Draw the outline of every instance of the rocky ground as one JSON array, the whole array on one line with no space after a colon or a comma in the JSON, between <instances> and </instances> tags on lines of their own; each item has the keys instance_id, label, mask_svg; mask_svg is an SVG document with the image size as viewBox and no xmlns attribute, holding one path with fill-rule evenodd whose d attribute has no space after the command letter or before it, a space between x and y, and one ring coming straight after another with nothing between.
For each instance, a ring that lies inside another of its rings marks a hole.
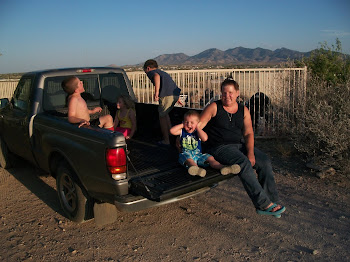
<instances>
[{"instance_id":1,"label":"rocky ground","mask_svg":"<svg viewBox=\"0 0 350 262\"><path fill-rule=\"evenodd\" d=\"M117 221L103 227L97 227L93 220L78 225L65 218L59 204L55 187L55 179L43 174L27 163L18 162L16 167L8 170L0 169L0 247L0 261L249 261L350 261L350 187L349 180L336 174L322 179L318 178L312 170L306 168L305 164L286 142L265 140L257 142L258 146L271 156L281 199L288 209L280 219L257 215L237 176L206 193L183 201L134 213L120 213Z\"/></svg>"}]
</instances>

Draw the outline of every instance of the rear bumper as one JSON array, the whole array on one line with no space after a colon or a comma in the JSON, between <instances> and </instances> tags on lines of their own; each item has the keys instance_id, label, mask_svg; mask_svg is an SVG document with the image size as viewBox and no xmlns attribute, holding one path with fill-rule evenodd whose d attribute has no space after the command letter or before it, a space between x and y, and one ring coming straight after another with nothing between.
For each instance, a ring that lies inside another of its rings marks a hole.
<instances>
[{"instance_id":1,"label":"rear bumper","mask_svg":"<svg viewBox=\"0 0 350 262\"><path fill-rule=\"evenodd\" d=\"M206 192L210 190L210 187L206 187L175 197L161 201L160 202L156 201L150 200L144 197L119 197L115 199L114 203L116 207L119 211L133 212L143 210L149 208L171 203L175 202Z\"/></svg>"}]
</instances>

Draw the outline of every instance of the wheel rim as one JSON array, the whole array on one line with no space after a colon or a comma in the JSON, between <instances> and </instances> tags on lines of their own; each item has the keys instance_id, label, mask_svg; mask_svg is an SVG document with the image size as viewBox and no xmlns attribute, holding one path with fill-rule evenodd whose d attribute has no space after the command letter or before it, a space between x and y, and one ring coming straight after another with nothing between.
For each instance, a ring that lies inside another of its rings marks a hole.
<instances>
[{"instance_id":1,"label":"wheel rim","mask_svg":"<svg viewBox=\"0 0 350 262\"><path fill-rule=\"evenodd\" d=\"M75 185L71 177L66 174L61 175L60 184L60 192L61 198L66 209L70 212L76 211L75 210L77 206L77 194L76 190Z\"/></svg>"}]
</instances>

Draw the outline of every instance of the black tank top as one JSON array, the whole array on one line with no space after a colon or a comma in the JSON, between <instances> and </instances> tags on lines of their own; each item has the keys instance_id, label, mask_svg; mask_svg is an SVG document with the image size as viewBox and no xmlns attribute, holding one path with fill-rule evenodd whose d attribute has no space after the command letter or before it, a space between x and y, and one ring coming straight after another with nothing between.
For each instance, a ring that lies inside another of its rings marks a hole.
<instances>
[{"instance_id":1,"label":"black tank top","mask_svg":"<svg viewBox=\"0 0 350 262\"><path fill-rule=\"evenodd\" d=\"M238 104L238 109L236 113L232 114L228 113L223 107L221 99L215 102L217 105L217 111L216 116L211 119L208 123L205 129L208 135L208 139L205 144L206 148L214 147L225 144L240 144L241 142L243 131L244 107L242 104Z\"/></svg>"}]
</instances>

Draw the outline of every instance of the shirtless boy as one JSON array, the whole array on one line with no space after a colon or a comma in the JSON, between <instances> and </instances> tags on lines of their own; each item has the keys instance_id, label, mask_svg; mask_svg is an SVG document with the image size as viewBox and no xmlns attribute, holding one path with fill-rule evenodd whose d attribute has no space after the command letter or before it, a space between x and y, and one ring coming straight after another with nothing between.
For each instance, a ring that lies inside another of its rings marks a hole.
<instances>
[{"instance_id":1,"label":"shirtless boy","mask_svg":"<svg viewBox=\"0 0 350 262\"><path fill-rule=\"evenodd\" d=\"M100 116L99 118L94 120L90 122L90 115L102 111L102 107L97 107L92 110L89 110L85 101L81 96L81 93L86 92L83 86L83 82L77 77L71 76L62 81L62 87L68 95L68 120L70 123L77 124L79 128L84 125L90 125L98 126L101 128L105 128L114 131L113 124L113 119L111 115Z\"/></svg>"}]
</instances>

